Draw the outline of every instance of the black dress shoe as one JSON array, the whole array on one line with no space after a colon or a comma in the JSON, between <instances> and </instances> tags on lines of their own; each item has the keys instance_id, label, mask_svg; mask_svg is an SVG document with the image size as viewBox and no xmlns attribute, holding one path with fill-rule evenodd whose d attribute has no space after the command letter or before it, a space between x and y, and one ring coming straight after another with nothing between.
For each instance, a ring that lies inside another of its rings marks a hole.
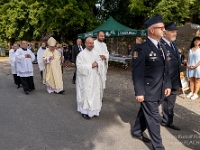
<instances>
[{"instance_id":1,"label":"black dress shoe","mask_svg":"<svg viewBox=\"0 0 200 150\"><path fill-rule=\"evenodd\" d=\"M75 84L75 82L76 81L72 80L72 84Z\"/></svg>"},{"instance_id":2,"label":"black dress shoe","mask_svg":"<svg viewBox=\"0 0 200 150\"><path fill-rule=\"evenodd\" d=\"M19 86L18 84L17 89L20 88L20 84Z\"/></svg>"},{"instance_id":3,"label":"black dress shoe","mask_svg":"<svg viewBox=\"0 0 200 150\"><path fill-rule=\"evenodd\" d=\"M25 94L29 94L29 91L25 91Z\"/></svg>"},{"instance_id":4,"label":"black dress shoe","mask_svg":"<svg viewBox=\"0 0 200 150\"><path fill-rule=\"evenodd\" d=\"M141 140L146 143L150 143L152 141L148 138L146 136L145 138L143 134L140 136L132 134L133 137L138 139Z\"/></svg>"},{"instance_id":5,"label":"black dress shoe","mask_svg":"<svg viewBox=\"0 0 200 150\"><path fill-rule=\"evenodd\" d=\"M86 114L82 114L82 116L83 118L88 120L89 119L91 118L87 115Z\"/></svg>"},{"instance_id":6,"label":"black dress shoe","mask_svg":"<svg viewBox=\"0 0 200 150\"><path fill-rule=\"evenodd\" d=\"M174 130L180 131L180 128L177 127L172 124L170 125L165 125L161 124L161 125L166 127L169 128L173 129Z\"/></svg>"},{"instance_id":7,"label":"black dress shoe","mask_svg":"<svg viewBox=\"0 0 200 150\"><path fill-rule=\"evenodd\" d=\"M64 90L61 91L56 94L63 94L64 92Z\"/></svg>"}]
</instances>

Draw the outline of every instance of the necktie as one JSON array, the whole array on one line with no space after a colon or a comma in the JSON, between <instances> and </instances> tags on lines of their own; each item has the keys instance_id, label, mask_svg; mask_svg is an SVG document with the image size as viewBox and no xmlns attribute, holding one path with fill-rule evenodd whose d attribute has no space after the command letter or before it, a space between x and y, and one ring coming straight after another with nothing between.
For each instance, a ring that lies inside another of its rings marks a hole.
<instances>
[{"instance_id":1,"label":"necktie","mask_svg":"<svg viewBox=\"0 0 200 150\"><path fill-rule=\"evenodd\" d=\"M161 45L160 47L159 41L157 45L157 46L160 51L161 49Z\"/></svg>"},{"instance_id":2,"label":"necktie","mask_svg":"<svg viewBox=\"0 0 200 150\"><path fill-rule=\"evenodd\" d=\"M79 47L79 51L81 51L82 50L80 45Z\"/></svg>"},{"instance_id":3,"label":"necktie","mask_svg":"<svg viewBox=\"0 0 200 150\"><path fill-rule=\"evenodd\" d=\"M162 57L162 61L164 61L165 57L164 52L163 54L162 47L160 45L159 41L157 45L157 46L160 51L158 52L160 53Z\"/></svg>"},{"instance_id":4,"label":"necktie","mask_svg":"<svg viewBox=\"0 0 200 150\"><path fill-rule=\"evenodd\" d=\"M175 49L172 43L170 43L170 45L174 52L174 55L177 56L176 50Z\"/></svg>"}]
</instances>

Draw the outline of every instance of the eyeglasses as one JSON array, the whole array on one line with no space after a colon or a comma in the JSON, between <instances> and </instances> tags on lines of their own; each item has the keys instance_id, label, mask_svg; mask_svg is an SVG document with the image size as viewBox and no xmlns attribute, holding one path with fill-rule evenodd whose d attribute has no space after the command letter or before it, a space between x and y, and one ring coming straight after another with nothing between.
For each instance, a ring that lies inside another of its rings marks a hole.
<instances>
[{"instance_id":1,"label":"eyeglasses","mask_svg":"<svg viewBox=\"0 0 200 150\"><path fill-rule=\"evenodd\" d=\"M161 27L152 27L155 29L159 29L164 30L166 28L163 26Z\"/></svg>"}]
</instances>

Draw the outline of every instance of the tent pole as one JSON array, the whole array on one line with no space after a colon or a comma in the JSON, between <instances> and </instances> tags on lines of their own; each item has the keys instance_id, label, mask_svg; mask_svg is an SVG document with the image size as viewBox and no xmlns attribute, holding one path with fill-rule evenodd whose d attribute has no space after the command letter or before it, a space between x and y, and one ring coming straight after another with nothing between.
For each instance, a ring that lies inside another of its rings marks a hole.
<instances>
[{"instance_id":1,"label":"tent pole","mask_svg":"<svg viewBox=\"0 0 200 150\"><path fill-rule=\"evenodd\" d=\"M118 49L118 36L117 39L117 54L119 54Z\"/></svg>"}]
</instances>

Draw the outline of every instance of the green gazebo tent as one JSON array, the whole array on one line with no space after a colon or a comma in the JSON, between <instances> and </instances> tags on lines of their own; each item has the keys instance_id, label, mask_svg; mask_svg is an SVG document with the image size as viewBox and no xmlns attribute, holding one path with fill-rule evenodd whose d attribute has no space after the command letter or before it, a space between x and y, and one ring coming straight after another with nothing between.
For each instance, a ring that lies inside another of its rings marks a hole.
<instances>
[{"instance_id":1,"label":"green gazebo tent","mask_svg":"<svg viewBox=\"0 0 200 150\"><path fill-rule=\"evenodd\" d=\"M98 31L102 31L104 32L106 37L111 37L128 36L145 36L147 35L146 30L140 30L132 29L123 25L115 20L115 19L112 18L114 17L109 17L109 19L104 23L103 24L92 31L85 33L78 34L78 38L84 39L90 36L92 37L96 37L98 32Z\"/></svg>"}]
</instances>

